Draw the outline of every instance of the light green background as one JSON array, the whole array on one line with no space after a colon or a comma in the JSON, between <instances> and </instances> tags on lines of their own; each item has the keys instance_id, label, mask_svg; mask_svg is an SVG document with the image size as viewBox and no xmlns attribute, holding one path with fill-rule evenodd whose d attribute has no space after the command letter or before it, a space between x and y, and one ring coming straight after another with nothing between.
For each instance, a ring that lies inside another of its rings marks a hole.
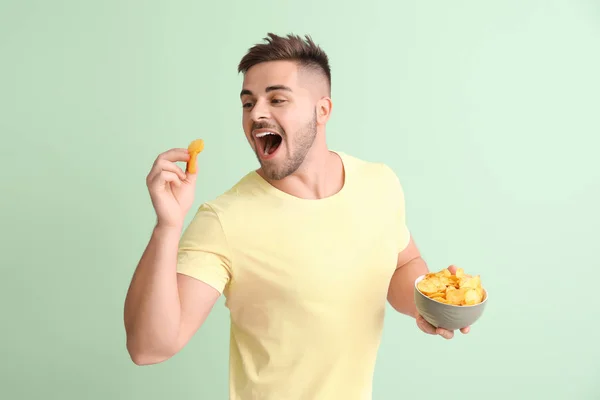
<instances>
[{"instance_id":1,"label":"light green background","mask_svg":"<svg viewBox=\"0 0 600 400\"><path fill-rule=\"evenodd\" d=\"M144 178L157 153L201 137L205 139L196 204L220 194L257 165L241 131L240 82L235 66L245 51L269 32L309 34L328 51L332 63L334 112L328 131L330 147L370 160L387 162L400 176L406 192L409 225L432 270L454 263L481 276L491 295L485 314L468 335L449 341L422 334L411 321L389 310L374 380L374 399L600 399L599 291L600 165L598 158L600 127L600 3L596 1L362 1L242 2L161 1L3 1L0 6L1 258L0 399L227 399L228 315L221 300L205 325L182 352L164 364L138 368L127 358L121 309L132 272L148 240L154 218Z\"/></svg>"}]
</instances>

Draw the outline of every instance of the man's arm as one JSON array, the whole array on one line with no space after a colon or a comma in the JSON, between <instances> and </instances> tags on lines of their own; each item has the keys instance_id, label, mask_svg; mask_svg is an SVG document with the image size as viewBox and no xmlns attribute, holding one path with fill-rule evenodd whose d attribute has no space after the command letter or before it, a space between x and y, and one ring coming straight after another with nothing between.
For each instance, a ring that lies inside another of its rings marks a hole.
<instances>
[{"instance_id":1,"label":"man's arm","mask_svg":"<svg viewBox=\"0 0 600 400\"><path fill-rule=\"evenodd\" d=\"M417 277L429 272L427 265L421 256L420 252L411 236L410 240L406 248L398 254L397 265L389 286L387 298L391 306L397 311L403 314L416 318L418 313L415 306L414 297L414 283Z\"/></svg>"},{"instance_id":2,"label":"man's arm","mask_svg":"<svg viewBox=\"0 0 600 400\"><path fill-rule=\"evenodd\" d=\"M414 302L414 282L418 276L425 274L429 272L428 267L411 237L408 245L403 251L399 253L396 269L391 280L388 291L388 301L394 309L403 314L407 315L416 319L417 326L425 333L433 335L439 335L447 339L451 339L455 332L440 328L435 328L419 315ZM459 330L464 334L470 332L470 327L466 327ZM456 269L456 266L450 266L449 269L453 274Z\"/></svg>"},{"instance_id":3,"label":"man's arm","mask_svg":"<svg viewBox=\"0 0 600 400\"><path fill-rule=\"evenodd\" d=\"M180 229L156 227L153 231L150 241L136 269L128 291L125 303L124 318L127 340L127 349L134 363L141 365L154 364L167 360L181 350L205 320L220 294L216 289L194 278L177 273L177 255Z\"/></svg>"}]
</instances>

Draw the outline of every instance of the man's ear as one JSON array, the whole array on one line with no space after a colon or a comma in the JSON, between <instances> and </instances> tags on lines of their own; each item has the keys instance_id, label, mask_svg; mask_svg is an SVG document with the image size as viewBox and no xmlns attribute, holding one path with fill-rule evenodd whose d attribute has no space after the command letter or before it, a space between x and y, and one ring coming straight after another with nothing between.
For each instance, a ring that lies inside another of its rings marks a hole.
<instances>
[{"instance_id":1,"label":"man's ear","mask_svg":"<svg viewBox=\"0 0 600 400\"><path fill-rule=\"evenodd\" d=\"M332 100L328 97L323 97L318 101L317 106L317 124L325 124L329 119L331 115L332 109Z\"/></svg>"}]
</instances>

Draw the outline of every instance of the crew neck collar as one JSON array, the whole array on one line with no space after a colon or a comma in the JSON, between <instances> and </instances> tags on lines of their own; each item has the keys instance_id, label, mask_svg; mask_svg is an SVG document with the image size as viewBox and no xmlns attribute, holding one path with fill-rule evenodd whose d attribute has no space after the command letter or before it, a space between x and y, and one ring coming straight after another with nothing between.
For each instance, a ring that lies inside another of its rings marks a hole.
<instances>
[{"instance_id":1,"label":"crew neck collar","mask_svg":"<svg viewBox=\"0 0 600 400\"><path fill-rule=\"evenodd\" d=\"M295 196L275 187L261 176L256 170L252 171L250 175L257 181L259 185L269 193L283 199L310 204L322 204L331 202L343 197L348 190L349 183L350 181L348 164L346 155L342 152L330 150L330 152L336 154L341 160L344 173L344 181L340 190L329 196L318 199L308 199Z\"/></svg>"}]
</instances>

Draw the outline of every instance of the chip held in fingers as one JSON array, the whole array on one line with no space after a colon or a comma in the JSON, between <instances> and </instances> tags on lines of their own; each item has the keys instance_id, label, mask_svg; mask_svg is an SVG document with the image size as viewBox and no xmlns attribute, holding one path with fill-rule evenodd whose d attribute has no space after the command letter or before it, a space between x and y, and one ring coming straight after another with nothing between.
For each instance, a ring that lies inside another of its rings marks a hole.
<instances>
[{"instance_id":1,"label":"chip held in fingers","mask_svg":"<svg viewBox=\"0 0 600 400\"><path fill-rule=\"evenodd\" d=\"M196 139L189 144L188 149L190 156L189 160L186 167L187 172L194 174L197 172L197 157L199 153L203 151L204 147L204 141L201 139Z\"/></svg>"}]
</instances>

